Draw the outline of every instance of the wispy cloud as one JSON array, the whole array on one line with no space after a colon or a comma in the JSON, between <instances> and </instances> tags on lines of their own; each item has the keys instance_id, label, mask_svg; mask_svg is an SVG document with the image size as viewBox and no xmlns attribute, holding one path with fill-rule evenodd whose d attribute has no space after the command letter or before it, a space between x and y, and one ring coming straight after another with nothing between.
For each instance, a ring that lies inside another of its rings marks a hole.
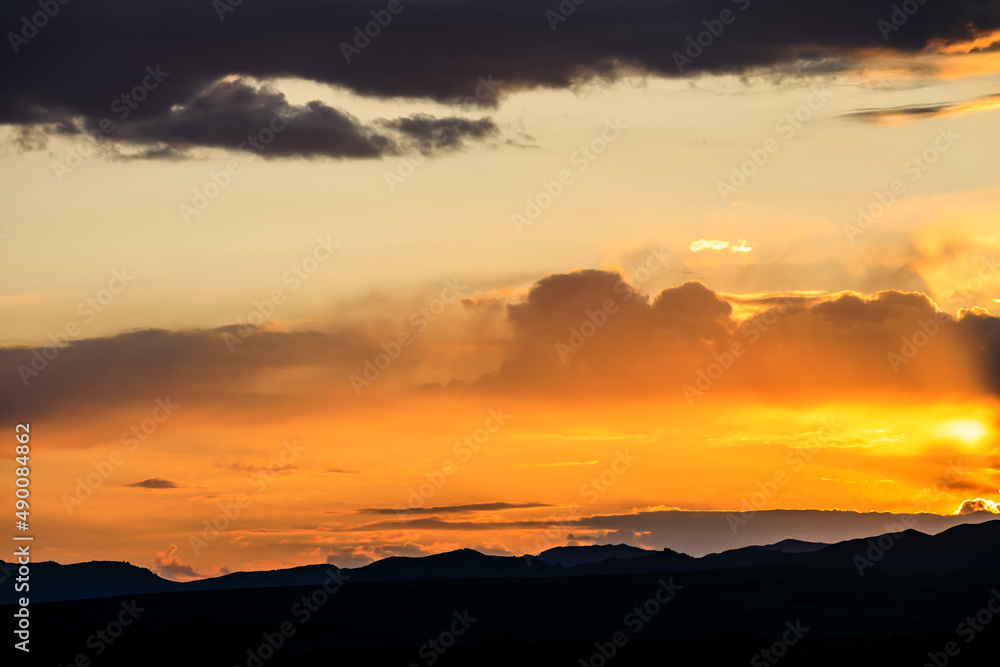
<instances>
[{"instance_id":1,"label":"wispy cloud","mask_svg":"<svg viewBox=\"0 0 1000 667\"><path fill-rule=\"evenodd\" d=\"M540 503L517 503L496 502L487 503L418 508L363 508L357 511L362 514L438 514L474 512L547 507L551 505Z\"/></svg>"},{"instance_id":2,"label":"wispy cloud","mask_svg":"<svg viewBox=\"0 0 1000 667\"><path fill-rule=\"evenodd\" d=\"M161 478L152 478L141 481L132 483L126 485L127 487L151 489L166 489L179 488L179 486L173 481Z\"/></svg>"},{"instance_id":3,"label":"wispy cloud","mask_svg":"<svg viewBox=\"0 0 1000 667\"><path fill-rule=\"evenodd\" d=\"M590 461L570 461L546 463L525 463L515 464L514 467L560 467L583 466L591 466L600 463L596 460Z\"/></svg>"},{"instance_id":4,"label":"wispy cloud","mask_svg":"<svg viewBox=\"0 0 1000 667\"><path fill-rule=\"evenodd\" d=\"M958 116L967 114L994 110L1000 107L1000 94L991 94L962 102L904 106L874 109L860 109L845 115L846 117L865 122L886 125L897 125L909 122L933 118Z\"/></svg>"}]
</instances>

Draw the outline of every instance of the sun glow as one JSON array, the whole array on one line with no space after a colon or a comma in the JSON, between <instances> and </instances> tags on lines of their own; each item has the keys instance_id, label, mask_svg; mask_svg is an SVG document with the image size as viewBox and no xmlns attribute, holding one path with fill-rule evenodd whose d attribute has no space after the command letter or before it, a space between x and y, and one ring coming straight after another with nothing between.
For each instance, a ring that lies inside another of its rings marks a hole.
<instances>
[{"instance_id":1,"label":"sun glow","mask_svg":"<svg viewBox=\"0 0 1000 667\"><path fill-rule=\"evenodd\" d=\"M974 420L954 420L943 423L937 430L937 434L956 439L966 444L973 444L983 439L989 433L989 429L981 422Z\"/></svg>"}]
</instances>

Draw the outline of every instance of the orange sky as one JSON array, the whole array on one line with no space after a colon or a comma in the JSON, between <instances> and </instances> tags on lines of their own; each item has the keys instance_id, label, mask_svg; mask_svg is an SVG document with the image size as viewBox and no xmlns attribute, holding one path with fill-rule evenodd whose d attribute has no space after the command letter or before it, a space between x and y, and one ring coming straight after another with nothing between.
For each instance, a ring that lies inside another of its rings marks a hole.
<instances>
[{"instance_id":1,"label":"orange sky","mask_svg":"<svg viewBox=\"0 0 1000 667\"><path fill-rule=\"evenodd\" d=\"M198 161L124 161L99 153L58 181L51 167L71 146L66 137L51 136L45 149L25 150L9 137L0 161L6 213L0 225L0 400L5 424L32 422L33 517L38 557L67 562L96 559L127 560L182 579L233 571L330 561L347 567L390 555L416 555L463 547L514 555L560 544L621 541L662 549L671 536L636 530L624 519L666 510L737 512L748 508L954 513L965 499L1000 496L1000 316L997 58L986 36L968 45L937 45L918 54L867 51L846 71L797 77L707 75L687 80L633 76L571 89L514 89L500 102L494 117L507 139L426 161L397 187L386 187L401 160L265 160L240 156L241 170L218 200L187 225L177 209L234 155L208 148ZM297 104L314 99L348 107L365 122L409 111L441 111L440 102L371 97L301 79L270 80ZM603 149L592 159L580 150L601 136Z\"/></svg>"},{"instance_id":2,"label":"orange sky","mask_svg":"<svg viewBox=\"0 0 1000 667\"><path fill-rule=\"evenodd\" d=\"M640 534L568 525L570 520L597 515L629 515L656 510L837 509L951 514L966 497L997 497L997 403L979 346L982 326L996 327L996 319L979 311L949 316L920 294L720 296L693 282L649 296L636 292L614 272L586 271L546 278L524 296L471 298L455 305L422 335L401 320L416 341L395 351L391 327L322 333L257 331L228 351L226 342L237 330L135 333L65 348L27 387L35 396L12 407L32 416L38 448L38 540L47 557L62 561L116 557L163 566L173 576L322 561L329 556L344 566L387 555L426 553L464 546L517 554L575 539L618 539L655 544ZM385 366L385 350L399 355L365 385L355 383L368 362ZM106 359L101 376L91 374L93 355ZM440 508L412 516L392 509ZM749 314L732 320L733 302Z\"/></svg>"}]
</instances>

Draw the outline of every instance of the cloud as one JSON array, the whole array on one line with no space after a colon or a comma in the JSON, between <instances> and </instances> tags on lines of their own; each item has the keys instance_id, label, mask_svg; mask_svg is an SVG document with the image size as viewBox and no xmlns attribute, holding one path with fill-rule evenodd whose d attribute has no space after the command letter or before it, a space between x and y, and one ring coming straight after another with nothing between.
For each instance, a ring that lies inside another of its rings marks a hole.
<instances>
[{"instance_id":1,"label":"cloud","mask_svg":"<svg viewBox=\"0 0 1000 667\"><path fill-rule=\"evenodd\" d=\"M702 239L691 242L689 249L693 252L697 252L705 250L722 250L729 247L729 243L721 240L713 240Z\"/></svg>"},{"instance_id":2,"label":"cloud","mask_svg":"<svg viewBox=\"0 0 1000 667\"><path fill-rule=\"evenodd\" d=\"M218 463L216 467L222 467L237 471L243 474L250 476L265 473L269 475L281 475L298 470L299 466L292 464L288 464L272 461L265 462L262 458L260 463L243 459L228 463Z\"/></svg>"},{"instance_id":3,"label":"cloud","mask_svg":"<svg viewBox=\"0 0 1000 667\"><path fill-rule=\"evenodd\" d=\"M265 159L295 157L374 158L416 151L429 155L462 148L467 140L480 140L499 134L499 129L491 119L437 118L425 115L379 121L369 126L350 115L318 101L296 106L289 103L284 94L268 84L257 85L243 78L214 82L192 98L161 112L118 124L113 132L103 133L100 128L102 119L95 116L78 118L45 110L40 119L57 134L73 135L85 132L101 140L143 148L140 157L174 159L186 156L186 150L196 147L251 151Z\"/></svg>"},{"instance_id":4,"label":"cloud","mask_svg":"<svg viewBox=\"0 0 1000 667\"><path fill-rule=\"evenodd\" d=\"M551 506L543 503L517 503L496 502L487 503L421 508L362 508L358 512L364 514L439 514L496 511L510 509L517 509L547 507Z\"/></svg>"},{"instance_id":5,"label":"cloud","mask_svg":"<svg viewBox=\"0 0 1000 667\"><path fill-rule=\"evenodd\" d=\"M385 2L325 3L297 0L276 4L239 5L220 15L210 2L157 0L124 4L111 0L93 0L89 3L60 5L59 14L29 38L10 39L0 71L0 124L65 124L68 119L85 119L88 124L123 117L117 101L139 89L120 131L142 139L177 137L197 145L216 145L255 118L252 100L222 113L207 111L202 123L184 107L230 76L303 79L379 98L420 98L455 104L470 100L476 105L493 105L507 92L540 88L566 89L586 80L611 80L629 74L675 77L717 73L742 74L765 71L823 75L862 66L868 54L948 53L949 47L975 42L1000 28L1000 12L995 5L969 0L927 4L887 41L876 24L889 18L890 8L867 0L845 0L833 16L819 0L779 0L739 3L726 0L663 2L590 0L565 18L531 0L455 0L409 4L348 60L344 48ZM318 154L357 157L381 153L386 137L363 130L332 109L307 105L303 125L317 134L316 150L304 143L305 129L288 142L288 155ZM735 21L688 63L679 54L725 10L735 12ZM34 0L0 3L0 23L21 32L22 18L38 11ZM141 89L148 67L160 67L170 74L145 94ZM211 102L232 105L233 100L219 100L215 89Z\"/></svg>"},{"instance_id":6,"label":"cloud","mask_svg":"<svg viewBox=\"0 0 1000 667\"><path fill-rule=\"evenodd\" d=\"M1000 94L993 94L958 103L946 103L923 105L915 105L876 109L863 109L846 114L847 117L860 121L879 124L900 124L912 121L949 116L955 116L985 111L1000 109Z\"/></svg>"},{"instance_id":7,"label":"cloud","mask_svg":"<svg viewBox=\"0 0 1000 667\"><path fill-rule=\"evenodd\" d=\"M341 568L355 568L362 567L369 564L375 560L372 556L360 552L354 548L349 548L335 551L327 556L326 563Z\"/></svg>"},{"instance_id":8,"label":"cloud","mask_svg":"<svg viewBox=\"0 0 1000 667\"><path fill-rule=\"evenodd\" d=\"M997 502L981 498L964 500L954 514L961 515L972 514L978 512L987 512L995 514L1000 514L1000 506Z\"/></svg>"},{"instance_id":9,"label":"cloud","mask_svg":"<svg viewBox=\"0 0 1000 667\"><path fill-rule=\"evenodd\" d=\"M548 463L523 463L515 464L514 467L565 467L588 466L598 465L599 461L595 460L589 461L564 461Z\"/></svg>"},{"instance_id":10,"label":"cloud","mask_svg":"<svg viewBox=\"0 0 1000 667\"><path fill-rule=\"evenodd\" d=\"M686 282L650 296L639 292L614 271L585 270L542 278L523 296L512 293L501 308L459 310L444 326L455 345L444 348L416 345L394 362L393 373L372 387L371 391L468 391L539 392L554 400L604 399L610 396L685 401L684 387L699 385L705 396L824 400L840 398L1000 395L1000 318L982 309L963 310L957 315L944 314L924 293L889 290L873 294L800 295L736 297L717 293L700 282ZM348 379L381 351L384 329L357 321L349 330L280 332L259 329L230 354L225 337L237 334L237 327L177 332L151 330L70 342L48 360L39 348L0 348L0 419L50 418L56 413L74 418L79 433L86 433L87 425L112 416L121 431L149 416L157 397L184 405L161 428L169 430L202 413L222 425L319 414L347 414L352 404L330 398L355 395ZM470 355L495 360L482 375L468 375ZM720 374L714 368L735 346L742 351ZM714 374L709 392L702 376ZM429 384L429 368L438 384Z\"/></svg>"},{"instance_id":11,"label":"cloud","mask_svg":"<svg viewBox=\"0 0 1000 667\"><path fill-rule=\"evenodd\" d=\"M151 489L162 489L179 488L177 484L173 481L161 478L153 478L125 485L128 487Z\"/></svg>"},{"instance_id":12,"label":"cloud","mask_svg":"<svg viewBox=\"0 0 1000 667\"><path fill-rule=\"evenodd\" d=\"M377 560L392 557L420 557L428 555L431 551L419 545L407 542L403 544L395 544L387 543L379 544L373 543L342 546L332 551L326 558L326 563L342 568L354 568L361 567Z\"/></svg>"},{"instance_id":13,"label":"cloud","mask_svg":"<svg viewBox=\"0 0 1000 667\"><path fill-rule=\"evenodd\" d=\"M184 581L196 579L200 579L228 574L229 570L225 567L212 570L200 570L192 564L182 562L180 557L176 555L177 549L176 544L171 544L167 550L155 552L153 560L153 571L165 578L177 581Z\"/></svg>"},{"instance_id":14,"label":"cloud","mask_svg":"<svg viewBox=\"0 0 1000 667\"><path fill-rule=\"evenodd\" d=\"M499 134L499 129L491 119L468 120L461 118L436 118L421 113L412 117L380 121L386 127L399 131L414 141L421 152L428 154L443 150L455 150L463 147L465 141L469 139L482 140Z\"/></svg>"},{"instance_id":15,"label":"cloud","mask_svg":"<svg viewBox=\"0 0 1000 667\"><path fill-rule=\"evenodd\" d=\"M740 253L748 253L752 251L748 241L741 239L736 244L732 244L726 241L720 240L699 239L692 242L689 247L690 252L698 252L708 250L724 250L728 249L733 252Z\"/></svg>"},{"instance_id":16,"label":"cloud","mask_svg":"<svg viewBox=\"0 0 1000 667\"><path fill-rule=\"evenodd\" d=\"M372 354L378 344L352 332L330 333L309 332L281 333L259 330L243 342L237 352L229 353L225 336L238 336L237 326L209 330L172 332L161 330L142 330L111 337L79 340L59 349L51 361L41 355L41 348L0 348L0 414L13 415L19 410L35 415L51 414L59 403L66 410L98 416L116 407L133 409L140 418L147 417L157 398L174 400L184 406L213 411L217 417L254 411L263 416L272 411L309 409L310 399L283 393L279 385L272 383L268 395L248 389L278 368L318 367L342 379L355 370L358 361ZM405 369L408 360L403 359L396 365Z\"/></svg>"},{"instance_id":17,"label":"cloud","mask_svg":"<svg viewBox=\"0 0 1000 667\"><path fill-rule=\"evenodd\" d=\"M381 531L404 530L432 530L487 531L510 528L549 528L555 525L562 526L576 525L581 519L574 517L566 517L549 520L493 521L448 521L435 516L427 518L376 522L348 527L343 531Z\"/></svg>"},{"instance_id":18,"label":"cloud","mask_svg":"<svg viewBox=\"0 0 1000 667\"><path fill-rule=\"evenodd\" d=\"M613 272L584 271L541 279L530 291L526 299L507 308L515 334L510 354L497 374L483 379L484 386L558 390L567 395L680 395L682 387L699 385L703 395L748 395L792 398L861 396L874 393L906 395L979 394L997 391L1000 349L1000 319L983 310L963 310L957 317L942 313L925 294L885 290L870 296L848 293L771 302L755 299L759 306L749 319L734 319L732 304L699 282L691 282L664 290L651 299L636 293ZM736 343L741 354L713 378L701 379L713 364L719 365ZM606 315L608 301L614 312Z\"/></svg>"}]
</instances>

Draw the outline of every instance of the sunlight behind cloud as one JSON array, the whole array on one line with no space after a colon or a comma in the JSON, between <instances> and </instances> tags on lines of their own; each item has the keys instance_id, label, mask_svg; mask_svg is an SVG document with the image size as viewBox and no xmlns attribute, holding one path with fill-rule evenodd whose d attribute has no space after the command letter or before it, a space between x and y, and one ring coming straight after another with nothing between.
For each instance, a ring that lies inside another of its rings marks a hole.
<instances>
[{"instance_id":1,"label":"sunlight behind cloud","mask_svg":"<svg viewBox=\"0 0 1000 667\"><path fill-rule=\"evenodd\" d=\"M981 422L974 420L954 420L943 423L936 431L939 435L953 438L970 445L975 443L984 438L989 432L987 427Z\"/></svg>"}]
</instances>

